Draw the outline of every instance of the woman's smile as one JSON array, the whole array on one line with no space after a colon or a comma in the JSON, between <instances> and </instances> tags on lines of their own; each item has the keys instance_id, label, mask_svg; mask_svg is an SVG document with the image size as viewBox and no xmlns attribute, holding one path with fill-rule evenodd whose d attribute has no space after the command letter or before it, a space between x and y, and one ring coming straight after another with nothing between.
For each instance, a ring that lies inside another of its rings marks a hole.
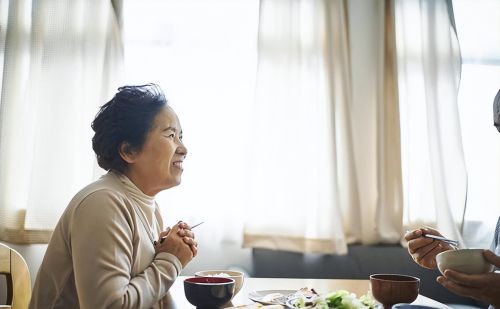
<instances>
[{"instance_id":1,"label":"woman's smile","mask_svg":"<svg viewBox=\"0 0 500 309\"><path fill-rule=\"evenodd\" d=\"M182 172L183 170L183 165L182 167L183 161L184 160L178 160L180 161L175 161L173 162L173 166L180 169Z\"/></svg>"}]
</instances>

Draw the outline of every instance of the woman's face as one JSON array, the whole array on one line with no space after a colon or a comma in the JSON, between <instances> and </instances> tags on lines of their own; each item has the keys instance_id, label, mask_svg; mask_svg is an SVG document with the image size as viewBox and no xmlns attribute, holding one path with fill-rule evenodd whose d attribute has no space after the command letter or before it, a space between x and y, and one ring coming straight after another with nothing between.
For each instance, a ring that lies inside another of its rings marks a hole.
<instances>
[{"instance_id":1,"label":"woman's face","mask_svg":"<svg viewBox=\"0 0 500 309\"><path fill-rule=\"evenodd\" d=\"M183 161L187 154L187 150L182 141L182 130L177 115L169 106L165 106L155 117L153 126L147 136L142 150L132 155L130 160L126 160L128 163L128 170L126 174L136 186L146 194L152 196L163 190L179 185L181 181L181 177L183 170Z\"/></svg>"}]
</instances>

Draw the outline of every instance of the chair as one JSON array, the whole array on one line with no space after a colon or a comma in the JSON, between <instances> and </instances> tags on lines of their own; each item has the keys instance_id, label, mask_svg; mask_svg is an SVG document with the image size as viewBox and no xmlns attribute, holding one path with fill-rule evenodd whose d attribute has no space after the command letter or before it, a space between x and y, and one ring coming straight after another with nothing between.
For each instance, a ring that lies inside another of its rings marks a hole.
<instances>
[{"instance_id":1,"label":"chair","mask_svg":"<svg viewBox=\"0 0 500 309\"><path fill-rule=\"evenodd\" d=\"M1 243L0 244L0 274L6 275L7 287L7 305L5 306L0 305L0 308L24 309L28 308L31 296L31 281L28 267L22 256L15 250Z\"/></svg>"}]
</instances>

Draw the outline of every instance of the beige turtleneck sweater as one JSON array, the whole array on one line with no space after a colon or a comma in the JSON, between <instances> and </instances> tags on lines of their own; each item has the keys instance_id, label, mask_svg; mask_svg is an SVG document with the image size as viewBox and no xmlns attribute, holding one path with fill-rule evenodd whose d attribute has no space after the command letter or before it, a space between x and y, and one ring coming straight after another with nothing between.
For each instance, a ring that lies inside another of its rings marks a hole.
<instances>
[{"instance_id":1,"label":"beige turtleneck sweater","mask_svg":"<svg viewBox=\"0 0 500 309\"><path fill-rule=\"evenodd\" d=\"M163 252L155 255L153 244L163 227L160 214L153 197L147 196L134 185L126 176L113 172L109 172L76 194L61 217L54 231L38 273L33 290L30 308L161 308L163 298L183 268L180 262L174 255Z\"/></svg>"}]
</instances>

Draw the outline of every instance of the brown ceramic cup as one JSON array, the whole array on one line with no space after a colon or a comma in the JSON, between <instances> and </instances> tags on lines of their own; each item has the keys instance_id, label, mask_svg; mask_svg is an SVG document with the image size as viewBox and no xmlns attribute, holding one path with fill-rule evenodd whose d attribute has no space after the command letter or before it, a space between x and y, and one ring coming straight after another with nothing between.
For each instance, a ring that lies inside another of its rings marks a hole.
<instances>
[{"instance_id":1,"label":"brown ceramic cup","mask_svg":"<svg viewBox=\"0 0 500 309\"><path fill-rule=\"evenodd\" d=\"M411 303L417 298L419 291L420 279L415 277L405 275L393 274L372 274L370 277L371 292L375 300L376 300L383 305L384 309L390 309L394 304L401 303Z\"/></svg>"}]
</instances>

